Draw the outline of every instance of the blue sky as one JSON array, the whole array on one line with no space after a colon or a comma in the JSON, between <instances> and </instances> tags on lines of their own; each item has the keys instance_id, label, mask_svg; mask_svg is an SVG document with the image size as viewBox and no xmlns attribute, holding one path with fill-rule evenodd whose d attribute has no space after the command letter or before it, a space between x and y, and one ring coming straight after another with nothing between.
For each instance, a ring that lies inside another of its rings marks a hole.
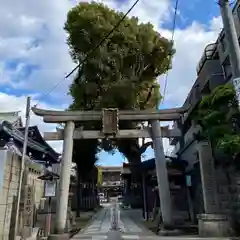
<instances>
[{"instance_id":1,"label":"blue sky","mask_svg":"<svg viewBox=\"0 0 240 240\"><path fill-rule=\"evenodd\" d=\"M71 103L71 98L67 94L71 79L64 80L64 75L70 71L75 66L68 53L66 42L66 37L63 26L68 10L79 1L60 0L43 1L22 0L18 2L11 0L2 0L0 12L0 111L20 110L24 113L25 96L31 94L33 98L33 104L40 102L39 106L47 108L64 109ZM215 41L221 27L221 20L219 16L219 7L215 0L179 0L179 6L176 21L175 42L176 54L173 60L173 68L169 73L165 99L160 108L167 108L181 105L186 97L188 92L196 78L196 66L206 44ZM150 21L163 36L171 39L171 33L175 0L141 0L131 14L139 17L140 21L146 22ZM113 156L106 153L99 154L99 164L110 165L120 165L125 159L118 151ZM103 0L102 2L115 9L126 12L134 0ZM32 116L32 124L38 124L42 131L55 130L55 125L46 125L37 116ZM149 148L142 159L147 159L153 157L153 151ZM49 94L45 96L59 80L63 82ZM61 150L61 142L52 144L57 150ZM165 76L159 78L162 90L164 85ZM164 139L164 146L168 149L168 142Z\"/></svg>"}]
</instances>

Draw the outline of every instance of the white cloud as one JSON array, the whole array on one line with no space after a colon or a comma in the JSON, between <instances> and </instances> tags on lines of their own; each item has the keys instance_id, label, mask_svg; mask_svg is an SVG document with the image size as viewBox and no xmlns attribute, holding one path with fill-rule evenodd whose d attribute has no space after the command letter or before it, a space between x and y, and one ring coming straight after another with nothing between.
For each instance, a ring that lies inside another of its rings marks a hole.
<instances>
[{"instance_id":1,"label":"white cloud","mask_svg":"<svg viewBox=\"0 0 240 240\"><path fill-rule=\"evenodd\" d=\"M211 43L216 41L217 36L220 31L219 27L215 32L215 27L211 25L208 31L207 27L196 22L193 22L190 26L182 30L176 29L175 34L174 40L176 51L172 64L173 65L172 70L169 71L165 100L170 106L170 107L181 106L186 98L188 93L190 90L197 77L196 68L199 61L207 44ZM170 32L163 29L159 30L164 34L163 35L169 38ZM165 81L165 76L160 77L160 82L163 86ZM216 27L217 20L216 19L210 23L214 23Z\"/></svg>"},{"instance_id":2,"label":"white cloud","mask_svg":"<svg viewBox=\"0 0 240 240\"><path fill-rule=\"evenodd\" d=\"M210 30L216 32L220 32L222 30L223 26L222 20L221 16L217 16L219 17L213 17L211 21L210 22Z\"/></svg>"},{"instance_id":3,"label":"white cloud","mask_svg":"<svg viewBox=\"0 0 240 240\"><path fill-rule=\"evenodd\" d=\"M1 0L0 21L0 67L2 64L5 68L1 69L2 80L10 82L12 87L19 89L28 89L44 93L60 81L62 81L57 90L50 95L66 99L69 103L70 99L66 95L70 81L64 81L64 75L70 71L74 66L68 53L68 48L66 44L66 34L63 29L64 23L66 19L66 15L71 6L80 1L74 1L66 0L60 1L54 0L50 1L44 0L34 3L30 0L22 0L20 4L12 0ZM150 22L157 26L166 19L168 19L171 12L170 0L154 1L141 0L136 6L130 14L131 15L139 16L140 20L144 22ZM29 78L24 78L19 80L20 75L18 69L6 69L6 60L20 59L23 65L29 64L38 66L37 70L33 71ZM112 0L100 1L115 9L119 6L118 10L126 12L133 3L133 0L127 2L121 5ZM8 76L11 76L11 83Z\"/></svg>"},{"instance_id":4,"label":"white cloud","mask_svg":"<svg viewBox=\"0 0 240 240\"><path fill-rule=\"evenodd\" d=\"M12 0L2 0L0 12L0 84L9 84L9 88L28 90L39 94L50 90L52 86L61 81L61 85L50 94L55 98L55 106L46 104L41 106L49 108L63 108L62 103L64 103L64 108L66 108L71 99L66 96L70 80L64 80L64 75L70 71L74 66L68 53L68 48L66 44L66 35L63 28L67 13L70 7L80 1L63 0L59 1L55 0L50 1L46 0L39 1L25 0L18 1ZM220 17L216 17L209 23L209 27L194 22L189 26L184 29L176 29L175 34L175 40L176 54L173 60L173 68L169 73L165 102L170 106L178 106L182 104L187 94L196 78L196 66L203 52L205 45L216 40L217 35L222 26ZM173 6L170 0L141 0L136 6L130 15L138 16L141 22L150 22L159 30L162 35L171 38L171 32L161 27L162 22L171 21ZM19 109L24 110L25 102L25 98L0 93L0 110L14 110ZM113 8L126 12L135 0L124 1L124 4L113 0L102 0L102 2ZM38 118L34 116L32 122L38 124L42 131L54 129L55 125L49 125L45 124ZM23 74L28 64L39 67L28 78ZM14 68L8 68L7 61L12 61L18 59L20 63ZM163 91L164 79L164 75L160 79ZM163 144L168 148L166 140ZM59 145L54 143L57 149Z\"/></svg>"},{"instance_id":5,"label":"white cloud","mask_svg":"<svg viewBox=\"0 0 240 240\"><path fill-rule=\"evenodd\" d=\"M64 76L74 66L68 53L68 48L66 44L66 35L63 28L67 12L73 4L69 0L60 1L55 0L51 1L44 0L40 1L22 0L20 3L13 0L1 0L0 19L0 66L5 64L5 68L0 68L4 81L10 81L7 76L11 75L11 87L19 89L29 89L35 92L39 92L43 93L49 90L55 84L62 80L60 85L57 90L61 93L60 98L66 97L69 82L64 80ZM17 69L8 70L6 67L6 61L18 60L22 66L30 64L39 67L27 78L23 78L19 80L20 75ZM54 97L56 91L52 93Z\"/></svg>"}]
</instances>

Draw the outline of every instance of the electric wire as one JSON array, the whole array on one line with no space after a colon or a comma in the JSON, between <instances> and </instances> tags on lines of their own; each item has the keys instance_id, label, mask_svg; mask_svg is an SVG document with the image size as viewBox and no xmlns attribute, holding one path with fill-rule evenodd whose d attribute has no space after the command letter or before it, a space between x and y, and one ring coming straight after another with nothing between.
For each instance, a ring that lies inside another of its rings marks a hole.
<instances>
[{"instance_id":1,"label":"electric wire","mask_svg":"<svg viewBox=\"0 0 240 240\"><path fill-rule=\"evenodd\" d=\"M93 48L88 52L83 60L69 73L55 85L46 93L41 97L35 106L36 107L39 103L42 100L53 92L62 82L63 81L71 76L82 64L86 62L90 55L102 45L110 36L113 32L117 30L120 25L125 19L128 15L130 13L140 0L136 0L126 13L124 15L116 24L106 36Z\"/></svg>"},{"instance_id":2,"label":"electric wire","mask_svg":"<svg viewBox=\"0 0 240 240\"><path fill-rule=\"evenodd\" d=\"M172 35L171 40L173 44L174 39L176 24L176 20L179 3L179 0L176 0L175 5L173 20L172 33ZM168 80L169 75L169 71L167 71L165 79L164 86L163 96L162 103L164 102L166 92ZM169 68L171 63L173 62L170 59L169 64L168 68Z\"/></svg>"},{"instance_id":3,"label":"electric wire","mask_svg":"<svg viewBox=\"0 0 240 240\"><path fill-rule=\"evenodd\" d=\"M179 2L179 0L176 0L174 13L173 19L172 34L171 40L172 44L174 40L174 36L176 25L176 19L177 13ZM147 97L144 103L143 104L144 107L150 99L152 94L152 92L154 88L154 84L153 83L149 90ZM167 83L168 79L168 75L169 71L167 71L165 80L164 85L165 83L164 89L162 103L164 102L164 98L166 93ZM171 63L170 61L168 67L168 69Z\"/></svg>"}]
</instances>

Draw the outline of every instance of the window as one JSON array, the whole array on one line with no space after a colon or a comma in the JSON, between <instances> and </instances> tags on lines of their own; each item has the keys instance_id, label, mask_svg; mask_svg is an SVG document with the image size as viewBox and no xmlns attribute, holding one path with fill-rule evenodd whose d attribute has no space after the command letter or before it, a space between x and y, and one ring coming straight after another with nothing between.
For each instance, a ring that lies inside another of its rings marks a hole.
<instances>
[{"instance_id":1,"label":"window","mask_svg":"<svg viewBox=\"0 0 240 240\"><path fill-rule=\"evenodd\" d=\"M229 80L230 79L232 75L232 71L230 63L229 56L228 56L224 61L222 65L223 69L224 75L225 80Z\"/></svg>"}]
</instances>

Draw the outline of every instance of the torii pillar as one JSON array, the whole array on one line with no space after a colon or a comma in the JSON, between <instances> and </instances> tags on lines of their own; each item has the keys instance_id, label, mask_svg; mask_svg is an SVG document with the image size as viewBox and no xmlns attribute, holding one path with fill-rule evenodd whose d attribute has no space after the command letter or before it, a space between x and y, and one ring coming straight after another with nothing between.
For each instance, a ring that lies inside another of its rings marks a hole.
<instances>
[{"instance_id":1,"label":"torii pillar","mask_svg":"<svg viewBox=\"0 0 240 240\"><path fill-rule=\"evenodd\" d=\"M158 188L160 203L160 208L161 210L163 223L165 227L170 226L172 226L172 204L171 200L169 182L165 156L163 147L161 129L159 120L153 120L151 121L152 129L152 137L155 156L155 162L156 172L158 184Z\"/></svg>"},{"instance_id":2,"label":"torii pillar","mask_svg":"<svg viewBox=\"0 0 240 240\"><path fill-rule=\"evenodd\" d=\"M62 156L61 167L61 171L58 194L57 196L58 200L56 214L56 229L55 229L57 234L61 234L65 232L67 218L68 204L69 189L70 181L70 175L72 162L73 142L74 127L74 123L73 121L69 121L65 123L64 133L63 152Z\"/></svg>"}]
</instances>

